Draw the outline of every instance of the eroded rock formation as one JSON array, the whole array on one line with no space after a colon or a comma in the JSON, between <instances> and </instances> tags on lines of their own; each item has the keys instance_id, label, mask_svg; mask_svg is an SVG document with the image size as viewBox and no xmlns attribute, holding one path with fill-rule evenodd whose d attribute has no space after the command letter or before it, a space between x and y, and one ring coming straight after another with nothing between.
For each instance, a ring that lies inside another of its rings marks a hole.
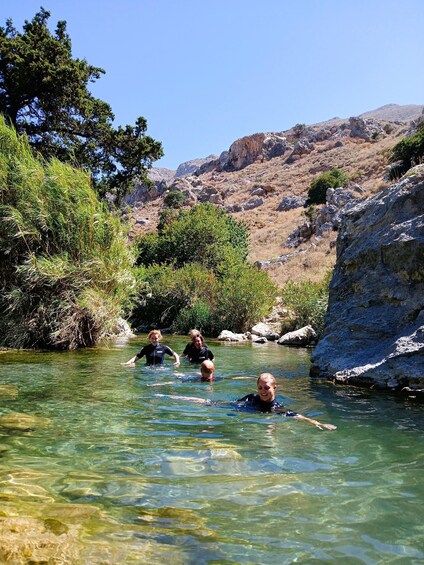
<instances>
[{"instance_id":1,"label":"eroded rock formation","mask_svg":"<svg viewBox=\"0 0 424 565\"><path fill-rule=\"evenodd\" d=\"M352 203L341 222L337 244L337 260L330 289L330 297L325 330L313 354L311 374L333 379L337 382L356 385L399 390L406 389L424 389L424 164L409 171L399 183L366 200Z\"/></svg>"}]
</instances>

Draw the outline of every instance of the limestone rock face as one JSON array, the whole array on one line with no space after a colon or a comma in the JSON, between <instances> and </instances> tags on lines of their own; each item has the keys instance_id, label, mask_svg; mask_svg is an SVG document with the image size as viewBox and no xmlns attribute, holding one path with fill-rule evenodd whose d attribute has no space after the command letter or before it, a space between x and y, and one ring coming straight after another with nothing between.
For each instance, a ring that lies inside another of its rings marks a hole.
<instances>
[{"instance_id":1,"label":"limestone rock face","mask_svg":"<svg viewBox=\"0 0 424 565\"><path fill-rule=\"evenodd\" d=\"M312 356L311 375L332 378L337 382L381 388L400 389L407 387L414 389L424 389L424 164L409 171L399 183L366 200L353 203L341 220L337 245L337 260L330 288L329 305L324 332Z\"/></svg>"},{"instance_id":2,"label":"limestone rock face","mask_svg":"<svg viewBox=\"0 0 424 565\"><path fill-rule=\"evenodd\" d=\"M285 137L276 133L258 133L236 140L230 147L228 153L225 157L225 161L223 164L223 170L239 170L258 160L269 160L273 158L284 154L290 147Z\"/></svg>"}]
</instances>

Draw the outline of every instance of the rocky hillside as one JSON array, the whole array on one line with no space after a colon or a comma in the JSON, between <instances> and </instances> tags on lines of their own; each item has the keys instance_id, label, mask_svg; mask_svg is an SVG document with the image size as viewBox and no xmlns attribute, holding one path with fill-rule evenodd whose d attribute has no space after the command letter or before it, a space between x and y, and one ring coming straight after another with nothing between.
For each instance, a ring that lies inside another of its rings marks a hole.
<instances>
[{"instance_id":1,"label":"rocky hillside","mask_svg":"<svg viewBox=\"0 0 424 565\"><path fill-rule=\"evenodd\" d=\"M422 114L424 106L414 105L402 106L389 105L350 119L334 118L325 122L311 125L299 124L284 132L256 133L236 141L218 157L212 156L187 162L179 167L177 172L156 168L150 173L155 187L149 190L142 186L129 198L135 231L149 232L156 228L164 197L169 190L179 190L187 197L186 205L208 201L226 209L248 226L251 236L250 260L269 270L270 276L280 285L289 279L314 280L321 279L325 271L335 264L335 234L331 220L338 206L344 205L346 198L363 198L374 194L391 184L387 179L388 151L414 128L414 123ZM320 228L317 233L308 223L303 205L310 183L317 175L334 167L341 169L352 179L345 194L334 193L320 215Z\"/></svg>"}]
</instances>

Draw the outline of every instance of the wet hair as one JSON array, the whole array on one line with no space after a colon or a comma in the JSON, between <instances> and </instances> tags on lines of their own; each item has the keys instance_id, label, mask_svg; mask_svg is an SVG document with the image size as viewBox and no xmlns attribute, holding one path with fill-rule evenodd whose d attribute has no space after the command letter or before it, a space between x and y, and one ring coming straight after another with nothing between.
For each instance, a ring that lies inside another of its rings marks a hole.
<instances>
[{"instance_id":1,"label":"wet hair","mask_svg":"<svg viewBox=\"0 0 424 565\"><path fill-rule=\"evenodd\" d=\"M215 367L213 362L209 360L206 360L202 362L200 366L200 370L208 374L212 374L215 368Z\"/></svg>"},{"instance_id":2,"label":"wet hair","mask_svg":"<svg viewBox=\"0 0 424 565\"><path fill-rule=\"evenodd\" d=\"M201 335L200 331L194 330L191 331L194 333L192 333L190 337L191 337L191 341L194 342L197 337L200 338L201 342L204 343L204 339L202 333Z\"/></svg>"},{"instance_id":3,"label":"wet hair","mask_svg":"<svg viewBox=\"0 0 424 565\"><path fill-rule=\"evenodd\" d=\"M195 329L191 329L188 333L189 338L192 340L196 337L199 336L201 336L201 332L199 330Z\"/></svg>"},{"instance_id":4,"label":"wet hair","mask_svg":"<svg viewBox=\"0 0 424 565\"><path fill-rule=\"evenodd\" d=\"M162 335L160 331L161 330L156 330L154 329L149 332L147 337L148 337L149 340L152 335L157 335L159 341L162 337Z\"/></svg>"},{"instance_id":5,"label":"wet hair","mask_svg":"<svg viewBox=\"0 0 424 565\"><path fill-rule=\"evenodd\" d=\"M271 386L276 387L276 381L275 376L268 372L264 372L266 373L261 373L257 380L257 385L261 380L263 381L267 381Z\"/></svg>"}]
</instances>

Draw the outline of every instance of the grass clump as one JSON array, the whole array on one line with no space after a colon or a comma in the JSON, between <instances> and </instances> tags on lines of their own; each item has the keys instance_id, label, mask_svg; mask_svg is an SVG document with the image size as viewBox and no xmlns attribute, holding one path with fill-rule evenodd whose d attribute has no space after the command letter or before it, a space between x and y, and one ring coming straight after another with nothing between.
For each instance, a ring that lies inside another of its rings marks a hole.
<instances>
[{"instance_id":1,"label":"grass clump","mask_svg":"<svg viewBox=\"0 0 424 565\"><path fill-rule=\"evenodd\" d=\"M329 286L332 274L330 270L320 282L314 282L308 281L300 282L290 281L285 284L281 291L281 296L282 302L291 314L292 329L297 330L307 325L311 325L318 335L321 335L324 328L324 321L328 303Z\"/></svg>"},{"instance_id":2,"label":"grass clump","mask_svg":"<svg viewBox=\"0 0 424 565\"><path fill-rule=\"evenodd\" d=\"M2 266L0 308L0 338L2 345L13 347L48 347L69 349L96 344L105 334L112 332L118 318L129 307L136 288L136 280L132 271L135 256L127 244L126 227L98 199L91 186L89 174L58 161L43 162L34 158L25 137L20 137L0 119L0 258Z\"/></svg>"}]
</instances>

